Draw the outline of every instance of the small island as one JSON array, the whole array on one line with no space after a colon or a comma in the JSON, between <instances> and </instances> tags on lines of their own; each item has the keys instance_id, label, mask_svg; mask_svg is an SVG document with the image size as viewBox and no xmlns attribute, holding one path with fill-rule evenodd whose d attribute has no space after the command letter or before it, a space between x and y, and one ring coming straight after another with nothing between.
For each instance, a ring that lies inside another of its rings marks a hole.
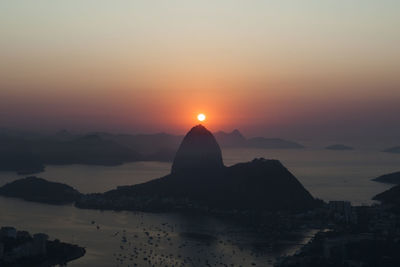
<instances>
[{"instance_id":1,"label":"small island","mask_svg":"<svg viewBox=\"0 0 400 267\"><path fill-rule=\"evenodd\" d=\"M41 233L37 233L33 235L26 231L18 231L13 227L7 227L0 228L0 266L39 266L43 267L59 265L65 265L70 261L77 259L85 255L85 248L70 244L61 242L57 239L52 241L48 239L48 235Z\"/></svg>"},{"instance_id":2,"label":"small island","mask_svg":"<svg viewBox=\"0 0 400 267\"><path fill-rule=\"evenodd\" d=\"M384 150L384 152L391 153L399 154L400 152L400 146L396 146L396 147L389 148Z\"/></svg>"},{"instance_id":3,"label":"small island","mask_svg":"<svg viewBox=\"0 0 400 267\"><path fill-rule=\"evenodd\" d=\"M20 179L6 184L0 188L0 195L8 197L12 197L19 198L29 201L45 203L52 204L66 204L71 203L77 200L82 194L76 190L72 187L65 184L55 182L51 182L44 179L33 176L25 178Z\"/></svg>"},{"instance_id":4,"label":"small island","mask_svg":"<svg viewBox=\"0 0 400 267\"><path fill-rule=\"evenodd\" d=\"M331 145L324 148L327 150L344 150L342 151L347 150L354 150L354 148L352 147L341 144L333 144L335 145Z\"/></svg>"},{"instance_id":5,"label":"small island","mask_svg":"<svg viewBox=\"0 0 400 267\"><path fill-rule=\"evenodd\" d=\"M400 172L393 172L395 173L386 174L373 179L371 180L378 182L392 184L400 184Z\"/></svg>"}]
</instances>

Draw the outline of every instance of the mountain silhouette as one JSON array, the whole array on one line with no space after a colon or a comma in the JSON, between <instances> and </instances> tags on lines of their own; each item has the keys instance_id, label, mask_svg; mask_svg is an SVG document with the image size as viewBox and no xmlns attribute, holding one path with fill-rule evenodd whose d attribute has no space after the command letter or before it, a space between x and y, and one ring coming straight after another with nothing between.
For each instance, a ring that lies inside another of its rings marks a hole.
<instances>
[{"instance_id":1,"label":"mountain silhouette","mask_svg":"<svg viewBox=\"0 0 400 267\"><path fill-rule=\"evenodd\" d=\"M0 171L15 171L21 174L32 174L44 171L46 165L60 165L79 164L112 166L137 161L152 161L173 162L184 136L164 133L148 134L115 134L104 132L95 132L87 134L75 134L63 129L50 135L26 132L10 131L0 128ZM234 148L291 149L304 148L300 144L277 138L269 138L259 137L247 139L237 129L230 132L217 131L211 139L215 139L219 147ZM215 155L210 157L216 162L206 167L200 169L206 170L222 164L217 160L218 152L215 148ZM201 161L206 166L208 156ZM189 162L180 166L176 165L178 169ZM186 155L184 159L190 159Z\"/></svg>"},{"instance_id":2,"label":"mountain silhouette","mask_svg":"<svg viewBox=\"0 0 400 267\"><path fill-rule=\"evenodd\" d=\"M223 131L216 132L214 135L219 144L223 147L242 147L246 146L246 138L241 134L239 130L235 129L231 133L227 133Z\"/></svg>"},{"instance_id":3,"label":"mountain silhouette","mask_svg":"<svg viewBox=\"0 0 400 267\"><path fill-rule=\"evenodd\" d=\"M36 147L35 152L40 159L46 164L64 165L69 164L105 165L118 165L126 162L135 161L141 158L139 154L132 150L117 143L110 140L107 140L96 134L90 134L67 141L47 140L42 140L38 141L33 145Z\"/></svg>"},{"instance_id":4,"label":"mountain silhouette","mask_svg":"<svg viewBox=\"0 0 400 267\"><path fill-rule=\"evenodd\" d=\"M184 138L177 152L173 162L171 172L172 174L179 173L208 172L212 170L220 169L224 167L223 163L221 150L213 134L201 125L197 125L188 132Z\"/></svg>"},{"instance_id":5,"label":"mountain silhouette","mask_svg":"<svg viewBox=\"0 0 400 267\"><path fill-rule=\"evenodd\" d=\"M15 171L22 174L29 174L41 172L43 171L45 167L43 163L34 153L34 149L31 143L20 138L7 136L5 135L0 135L0 171Z\"/></svg>"},{"instance_id":6,"label":"mountain silhouette","mask_svg":"<svg viewBox=\"0 0 400 267\"><path fill-rule=\"evenodd\" d=\"M236 164L230 167L224 167L222 159L221 150L213 135L202 124L192 128L185 137L175 157L170 174L160 178L141 184L130 186L121 186L116 189L100 194L90 194L80 199L77 203L77 207L106 209L129 210L160 211L196 209L207 210L213 209L224 210L267 210L271 211L288 210L306 210L316 206L317 202L301 184L278 160L256 159L250 162Z\"/></svg>"}]
</instances>

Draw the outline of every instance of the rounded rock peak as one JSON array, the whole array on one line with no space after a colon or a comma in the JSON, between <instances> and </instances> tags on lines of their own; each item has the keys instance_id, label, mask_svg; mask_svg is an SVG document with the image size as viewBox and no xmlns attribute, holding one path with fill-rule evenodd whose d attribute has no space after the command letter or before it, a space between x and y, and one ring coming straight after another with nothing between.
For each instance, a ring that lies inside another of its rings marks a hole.
<instances>
[{"instance_id":1,"label":"rounded rock peak","mask_svg":"<svg viewBox=\"0 0 400 267\"><path fill-rule=\"evenodd\" d=\"M205 172L222 168L224 167L223 163L221 150L213 134L201 124L199 124L191 129L184 138L176 154L172 167L171 173Z\"/></svg>"}]
</instances>

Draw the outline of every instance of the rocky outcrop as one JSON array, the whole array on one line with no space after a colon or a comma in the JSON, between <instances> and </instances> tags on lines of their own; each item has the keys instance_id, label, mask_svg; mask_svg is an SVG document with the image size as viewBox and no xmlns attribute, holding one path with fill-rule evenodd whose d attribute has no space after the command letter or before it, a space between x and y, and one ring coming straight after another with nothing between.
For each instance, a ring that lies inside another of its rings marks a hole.
<instances>
[{"instance_id":1,"label":"rocky outcrop","mask_svg":"<svg viewBox=\"0 0 400 267\"><path fill-rule=\"evenodd\" d=\"M221 150L213 134L201 125L197 125L190 130L184 138L176 154L171 171L172 174L181 173L208 172L220 169L224 167L223 163Z\"/></svg>"}]
</instances>

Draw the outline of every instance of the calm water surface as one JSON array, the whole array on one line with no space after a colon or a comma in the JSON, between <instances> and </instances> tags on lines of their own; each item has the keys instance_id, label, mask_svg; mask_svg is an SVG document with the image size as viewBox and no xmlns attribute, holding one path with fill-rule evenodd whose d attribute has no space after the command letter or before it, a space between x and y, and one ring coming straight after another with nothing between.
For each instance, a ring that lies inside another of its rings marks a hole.
<instances>
[{"instance_id":1,"label":"calm water surface","mask_svg":"<svg viewBox=\"0 0 400 267\"><path fill-rule=\"evenodd\" d=\"M206 263L217 264L221 263L248 266L255 262L258 266L270 266L275 257L293 252L312 235L310 231L301 238L291 238L287 247L278 249L270 244L265 244L266 238L242 227L206 217L196 218L173 214L159 214L86 210L77 209L72 206L56 206L26 202L21 200L0 197L0 225L10 225L33 232L44 232L49 234L51 238L58 238L64 241L78 244L87 248L87 254L82 258L70 263L69 266L133 266L134 261L141 266L149 266L148 260L157 265L167 265L184 263L188 266L202 266ZM356 204L371 203L371 197L391 186L369 181L370 179L382 174L400 170L400 156L373 151L271 150L248 149L228 149L223 151L225 164L229 166L238 162L248 161L256 157L261 157L279 159L302 183L314 196L327 200L349 200ZM138 162L115 167L89 166L78 165L68 166L49 166L38 176L54 181L63 182L73 186L82 192L103 192L121 185L141 183L168 174L171 164L155 162ZM21 177L13 173L0 172L0 185Z\"/></svg>"}]
</instances>

